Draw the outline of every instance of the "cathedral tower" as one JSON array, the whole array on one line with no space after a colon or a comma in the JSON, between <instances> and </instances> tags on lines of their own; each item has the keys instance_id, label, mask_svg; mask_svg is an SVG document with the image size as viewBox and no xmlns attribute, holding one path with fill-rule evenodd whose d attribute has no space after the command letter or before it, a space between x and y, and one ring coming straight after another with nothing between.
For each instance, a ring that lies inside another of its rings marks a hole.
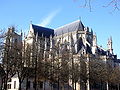
<instances>
[{"instance_id":1,"label":"cathedral tower","mask_svg":"<svg viewBox=\"0 0 120 90\"><path fill-rule=\"evenodd\" d=\"M108 45L108 51L111 53L109 54L113 54L112 42L112 38L111 36L108 40L107 47Z\"/></svg>"}]
</instances>

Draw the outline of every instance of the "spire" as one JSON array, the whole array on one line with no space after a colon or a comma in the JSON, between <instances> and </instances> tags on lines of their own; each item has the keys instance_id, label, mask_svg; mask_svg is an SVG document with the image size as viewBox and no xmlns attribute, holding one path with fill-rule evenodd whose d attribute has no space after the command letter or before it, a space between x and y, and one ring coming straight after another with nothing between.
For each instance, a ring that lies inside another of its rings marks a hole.
<instances>
[{"instance_id":1,"label":"spire","mask_svg":"<svg viewBox=\"0 0 120 90\"><path fill-rule=\"evenodd\" d=\"M97 45L97 39L96 32L93 36L93 46L96 47Z\"/></svg>"},{"instance_id":2,"label":"spire","mask_svg":"<svg viewBox=\"0 0 120 90\"><path fill-rule=\"evenodd\" d=\"M30 21L30 31L32 28L32 21Z\"/></svg>"},{"instance_id":3,"label":"spire","mask_svg":"<svg viewBox=\"0 0 120 90\"><path fill-rule=\"evenodd\" d=\"M112 36L110 36L110 42L112 42Z\"/></svg>"},{"instance_id":4,"label":"spire","mask_svg":"<svg viewBox=\"0 0 120 90\"><path fill-rule=\"evenodd\" d=\"M93 36L93 31L91 27L91 33Z\"/></svg>"},{"instance_id":5,"label":"spire","mask_svg":"<svg viewBox=\"0 0 120 90\"><path fill-rule=\"evenodd\" d=\"M87 32L89 32L89 27L87 27Z\"/></svg>"},{"instance_id":6,"label":"spire","mask_svg":"<svg viewBox=\"0 0 120 90\"><path fill-rule=\"evenodd\" d=\"M31 21L30 23L30 28L28 32L29 33L28 36L30 35L30 37L33 37L35 35L34 32L33 25Z\"/></svg>"},{"instance_id":7,"label":"spire","mask_svg":"<svg viewBox=\"0 0 120 90\"><path fill-rule=\"evenodd\" d=\"M113 53L112 42L112 38L111 36L108 40L107 47L108 45L108 50L112 55Z\"/></svg>"}]
</instances>

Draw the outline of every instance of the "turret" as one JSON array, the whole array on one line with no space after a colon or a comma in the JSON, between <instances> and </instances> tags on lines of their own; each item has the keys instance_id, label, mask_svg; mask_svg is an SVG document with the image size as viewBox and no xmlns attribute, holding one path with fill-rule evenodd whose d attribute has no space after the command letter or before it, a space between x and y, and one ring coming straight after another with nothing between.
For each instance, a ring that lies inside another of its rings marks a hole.
<instances>
[{"instance_id":1,"label":"turret","mask_svg":"<svg viewBox=\"0 0 120 90\"><path fill-rule=\"evenodd\" d=\"M112 38L111 36L108 40L107 47L108 45L108 51L111 53L109 54L113 54L112 42Z\"/></svg>"}]
</instances>

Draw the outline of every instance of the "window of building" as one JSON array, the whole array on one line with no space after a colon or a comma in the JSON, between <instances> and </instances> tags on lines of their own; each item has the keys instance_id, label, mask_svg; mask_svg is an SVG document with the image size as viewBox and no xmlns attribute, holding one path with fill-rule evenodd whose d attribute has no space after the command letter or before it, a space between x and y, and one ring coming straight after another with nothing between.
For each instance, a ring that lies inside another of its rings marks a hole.
<instances>
[{"instance_id":1,"label":"window of building","mask_svg":"<svg viewBox=\"0 0 120 90\"><path fill-rule=\"evenodd\" d=\"M7 87L9 89L11 89L11 84L8 84Z\"/></svg>"},{"instance_id":2,"label":"window of building","mask_svg":"<svg viewBox=\"0 0 120 90\"><path fill-rule=\"evenodd\" d=\"M14 90L16 87L16 81L14 81Z\"/></svg>"}]
</instances>

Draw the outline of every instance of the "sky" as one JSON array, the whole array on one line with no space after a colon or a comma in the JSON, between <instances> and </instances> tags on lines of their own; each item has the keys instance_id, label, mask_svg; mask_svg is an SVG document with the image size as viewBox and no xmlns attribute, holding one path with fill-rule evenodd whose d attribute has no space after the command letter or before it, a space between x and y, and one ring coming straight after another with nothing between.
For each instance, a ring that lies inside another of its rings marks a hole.
<instances>
[{"instance_id":1,"label":"sky","mask_svg":"<svg viewBox=\"0 0 120 90\"><path fill-rule=\"evenodd\" d=\"M120 47L119 49L120 43L119 37L120 35L120 11L113 11L113 6L104 7L102 6L107 6L107 4L111 1L109 0L103 0L101 3L101 0L92 0L91 5L92 10L91 13L88 7L84 8L83 9L84 4L84 0L0 0L0 29L6 29L10 26L14 26L17 28L18 32L22 30L26 35L28 32L30 23L32 22L34 24L47 27L49 28L53 28L54 29L65 24L67 24L79 19L80 20L81 20L84 25L89 27L93 29L93 30L95 34L96 32L98 45L103 47L103 48L107 49L107 41L110 36L112 36L113 42L113 46L114 54L117 54L120 59Z\"/></svg>"}]
</instances>

